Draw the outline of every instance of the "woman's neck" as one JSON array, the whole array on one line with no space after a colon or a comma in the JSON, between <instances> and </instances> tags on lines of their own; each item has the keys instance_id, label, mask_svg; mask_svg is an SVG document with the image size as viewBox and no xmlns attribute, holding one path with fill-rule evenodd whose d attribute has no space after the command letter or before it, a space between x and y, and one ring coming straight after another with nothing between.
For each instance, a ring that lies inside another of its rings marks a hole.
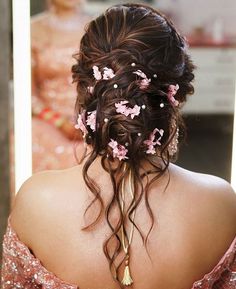
<instances>
[{"instance_id":1,"label":"woman's neck","mask_svg":"<svg viewBox=\"0 0 236 289\"><path fill-rule=\"evenodd\" d=\"M78 30L78 25L82 24L81 23L81 14L78 8L79 7L70 8L72 9L67 9L60 7L52 7L51 11L50 12L48 21L50 26L53 27L58 30L64 30L71 31Z\"/></svg>"},{"instance_id":2,"label":"woman's neck","mask_svg":"<svg viewBox=\"0 0 236 289\"><path fill-rule=\"evenodd\" d=\"M63 21L64 20L68 20L72 18L78 17L78 8L65 9L65 8L58 7L54 7L53 11L52 12L53 16L58 18L59 19Z\"/></svg>"},{"instance_id":3,"label":"woman's neck","mask_svg":"<svg viewBox=\"0 0 236 289\"><path fill-rule=\"evenodd\" d=\"M65 2L64 5L59 3L55 2L51 0L50 4L49 5L49 12L55 17L56 17L61 20L64 21L78 17L78 15L80 14L81 4L79 0L76 5L76 3L70 5L70 3L66 3L66 1L63 2Z\"/></svg>"}]
</instances>

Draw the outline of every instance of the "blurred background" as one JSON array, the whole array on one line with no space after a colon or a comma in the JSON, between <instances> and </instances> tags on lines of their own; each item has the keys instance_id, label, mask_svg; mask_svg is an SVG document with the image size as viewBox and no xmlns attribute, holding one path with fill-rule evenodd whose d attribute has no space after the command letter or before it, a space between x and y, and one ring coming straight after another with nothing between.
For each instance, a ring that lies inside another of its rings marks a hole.
<instances>
[{"instance_id":1,"label":"blurred background","mask_svg":"<svg viewBox=\"0 0 236 289\"><path fill-rule=\"evenodd\" d=\"M226 0L223 6L221 0L196 1L192 0L154 0L152 1L141 1L159 9L170 18L188 40L192 57L197 68L195 82L195 94L189 98L183 112L187 128L187 139L181 148L177 164L193 171L216 175L230 181L235 90L236 68L236 32L234 28L236 23L236 0ZM125 1L59 0L43 1L31 0L31 20L32 87L33 163L33 173L46 169L59 169L69 167L76 164L73 158L71 147L73 130L72 126L73 118L72 114L75 97L75 89L71 83L70 68L73 63L72 55L78 48L84 25L111 5L119 3L125 3ZM13 119L14 97L12 81L12 24L11 1L1 0L0 6L0 122L0 237L2 238L10 208L11 200L14 193L14 136ZM56 114L50 124L44 118L45 111L49 106ZM66 119L65 126L60 126L60 119ZM53 136L49 142L48 135ZM53 54L53 64L51 61Z\"/></svg>"}]
</instances>

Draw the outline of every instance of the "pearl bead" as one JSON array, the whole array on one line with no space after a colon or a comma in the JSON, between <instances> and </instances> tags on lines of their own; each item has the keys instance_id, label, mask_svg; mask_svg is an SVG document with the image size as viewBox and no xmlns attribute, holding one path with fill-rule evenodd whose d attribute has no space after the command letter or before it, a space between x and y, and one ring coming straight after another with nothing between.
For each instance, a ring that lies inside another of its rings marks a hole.
<instances>
[{"instance_id":1,"label":"pearl bead","mask_svg":"<svg viewBox=\"0 0 236 289\"><path fill-rule=\"evenodd\" d=\"M130 65L133 67L137 66L136 65L134 62Z\"/></svg>"},{"instance_id":2,"label":"pearl bead","mask_svg":"<svg viewBox=\"0 0 236 289\"><path fill-rule=\"evenodd\" d=\"M142 105L141 108L144 109L146 108L146 105Z\"/></svg>"},{"instance_id":3,"label":"pearl bead","mask_svg":"<svg viewBox=\"0 0 236 289\"><path fill-rule=\"evenodd\" d=\"M105 118L104 121L106 124L108 122L108 118Z\"/></svg>"},{"instance_id":4,"label":"pearl bead","mask_svg":"<svg viewBox=\"0 0 236 289\"><path fill-rule=\"evenodd\" d=\"M156 78L157 78L157 74L154 74L153 77Z\"/></svg>"},{"instance_id":5,"label":"pearl bead","mask_svg":"<svg viewBox=\"0 0 236 289\"><path fill-rule=\"evenodd\" d=\"M141 136L141 133L136 134L139 136Z\"/></svg>"},{"instance_id":6,"label":"pearl bead","mask_svg":"<svg viewBox=\"0 0 236 289\"><path fill-rule=\"evenodd\" d=\"M126 148L129 144L127 141L125 144Z\"/></svg>"},{"instance_id":7,"label":"pearl bead","mask_svg":"<svg viewBox=\"0 0 236 289\"><path fill-rule=\"evenodd\" d=\"M113 86L115 89L119 87L117 86L119 85L115 84Z\"/></svg>"},{"instance_id":8,"label":"pearl bead","mask_svg":"<svg viewBox=\"0 0 236 289\"><path fill-rule=\"evenodd\" d=\"M164 103L160 103L160 107L163 108L164 107Z\"/></svg>"}]
</instances>

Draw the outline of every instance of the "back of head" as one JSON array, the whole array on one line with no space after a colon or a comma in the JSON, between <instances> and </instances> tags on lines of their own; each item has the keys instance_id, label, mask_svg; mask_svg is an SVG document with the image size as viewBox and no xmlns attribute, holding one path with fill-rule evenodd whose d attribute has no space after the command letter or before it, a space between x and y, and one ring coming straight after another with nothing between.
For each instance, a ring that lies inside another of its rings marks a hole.
<instances>
[{"instance_id":1,"label":"back of head","mask_svg":"<svg viewBox=\"0 0 236 289\"><path fill-rule=\"evenodd\" d=\"M168 167L169 161L176 155L176 149L173 145L178 129L183 127L182 119L179 111L188 94L192 94L194 90L191 82L194 78L193 71L194 67L187 52L187 45L185 39L178 32L172 23L164 15L150 7L136 4L115 5L87 25L86 31L81 41L80 50L76 56L77 64L72 67L73 79L77 82L78 94L76 105L76 113L79 113L78 126L84 133L85 141L92 146L92 151L83 168L85 181L97 200L101 203L101 211L103 207L103 201L100 196L99 189L87 173L90 165L97 157L101 156L103 168L110 174L114 190L114 196L106 211L109 224L109 211L115 204L120 209L120 196L122 189L122 181L132 172L133 179L134 197L127 213L129 217L138 206L143 194L147 200L146 205L152 221L151 229L153 225L153 219L147 196L150 184L163 174ZM110 224L112 235L119 239L118 233L121 227L125 227L124 212L120 211L120 222L116 224ZM149 162L153 169L149 172L139 173L143 161ZM144 189L142 179L149 174L153 174L153 178ZM106 251L110 238L104 243L104 251L110 263L114 261Z\"/></svg>"},{"instance_id":2,"label":"back of head","mask_svg":"<svg viewBox=\"0 0 236 289\"><path fill-rule=\"evenodd\" d=\"M168 99L169 85L179 85L175 98L180 104L186 100L186 95L194 93L191 83L193 76L192 72L193 67L186 50L186 43L184 39L176 30L171 22L158 12L149 7L132 4L112 7L88 25L86 32L81 41L80 51L78 57L78 64L73 67L73 79L78 82L78 97L76 107L77 113L85 109L85 115L83 120L85 125L88 113L96 110L96 131L87 126L88 133L86 137L87 142L93 145L97 153L104 155L112 155L108 144L111 139L115 139L120 145L127 146L129 163L137 164L139 160L147 157L144 140L149 138L150 133L156 128L163 129L164 133L161 141L164 157L168 158L167 144L173 134L174 123L178 126L180 120L179 109ZM133 118L117 113L115 104L121 101L128 101L131 108L144 105L138 117ZM107 67L113 70L115 78L96 80L92 72L95 65L102 71ZM133 72L141 70L150 81L148 87L140 89L142 78Z\"/></svg>"}]
</instances>

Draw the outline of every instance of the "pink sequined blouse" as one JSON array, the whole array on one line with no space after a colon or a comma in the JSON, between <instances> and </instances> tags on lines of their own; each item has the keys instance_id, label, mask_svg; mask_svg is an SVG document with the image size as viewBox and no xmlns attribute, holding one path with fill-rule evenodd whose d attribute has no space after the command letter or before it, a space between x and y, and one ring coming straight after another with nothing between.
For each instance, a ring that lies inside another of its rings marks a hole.
<instances>
[{"instance_id":1,"label":"pink sequined blouse","mask_svg":"<svg viewBox=\"0 0 236 289\"><path fill-rule=\"evenodd\" d=\"M47 270L24 243L20 241L16 233L11 226L9 220L7 228L4 238L3 245L2 278L1 281L2 289L19 288L30 289L34 288L39 289L39 288L46 289L80 289L77 285L65 282ZM191 289L236 289L236 236L235 238L224 255L212 271L207 274L200 280L194 282Z\"/></svg>"}]
</instances>

